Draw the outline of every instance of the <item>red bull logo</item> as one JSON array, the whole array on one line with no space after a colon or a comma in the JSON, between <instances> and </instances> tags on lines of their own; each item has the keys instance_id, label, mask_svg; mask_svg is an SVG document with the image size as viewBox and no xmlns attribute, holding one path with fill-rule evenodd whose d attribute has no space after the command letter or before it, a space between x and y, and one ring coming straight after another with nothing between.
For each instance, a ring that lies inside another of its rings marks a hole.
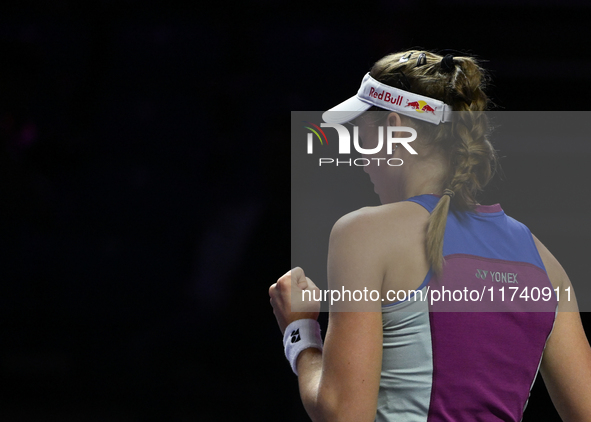
<instances>
[{"instance_id":1,"label":"red bull logo","mask_svg":"<svg viewBox=\"0 0 591 422\"><path fill-rule=\"evenodd\" d=\"M427 104L420 109L424 112L430 112L434 115L435 115L435 111L432 107Z\"/></svg>"},{"instance_id":2,"label":"red bull logo","mask_svg":"<svg viewBox=\"0 0 591 422\"><path fill-rule=\"evenodd\" d=\"M388 90L382 90L371 87L369 92L367 95L372 98L388 103L399 106L403 106L402 105L404 99L404 95L397 95L387 91ZM407 104L403 107L409 107L419 113L424 113L429 112L435 115L435 109L426 102L422 100L414 101L407 100Z\"/></svg>"},{"instance_id":3,"label":"red bull logo","mask_svg":"<svg viewBox=\"0 0 591 422\"><path fill-rule=\"evenodd\" d=\"M378 99L383 101L386 102L397 105L401 105L402 103L403 97L400 95L395 96L390 93L391 92L385 91L380 91L376 90L372 87L370 90L369 95L370 97Z\"/></svg>"},{"instance_id":4,"label":"red bull logo","mask_svg":"<svg viewBox=\"0 0 591 422\"><path fill-rule=\"evenodd\" d=\"M408 101L405 107L410 107L416 111L420 113L431 112L434 116L435 114L435 109L426 103L425 101L420 100L418 101L414 101L412 102Z\"/></svg>"}]
</instances>

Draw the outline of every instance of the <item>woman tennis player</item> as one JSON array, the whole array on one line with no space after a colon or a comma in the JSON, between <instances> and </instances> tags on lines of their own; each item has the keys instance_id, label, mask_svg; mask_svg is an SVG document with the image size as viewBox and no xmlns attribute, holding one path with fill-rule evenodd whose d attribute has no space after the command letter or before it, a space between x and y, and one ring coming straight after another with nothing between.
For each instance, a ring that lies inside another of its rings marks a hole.
<instances>
[{"instance_id":1,"label":"woman tennis player","mask_svg":"<svg viewBox=\"0 0 591 422\"><path fill-rule=\"evenodd\" d=\"M389 55L378 61L364 78L358 94L322 115L326 123L352 123L359 128L359 137L365 150L383 148L371 158L396 158L405 164L398 166L378 165L379 159L365 166L383 205L363 208L341 218L333 227L329 241L328 282L329 290L378 290L386 302L353 302L332 307L324 345L317 320L319 305L313 301L305 311L291 312L291 296L318 289L301 268L294 268L269 288L272 307L283 336L286 355L298 377L300 393L305 408L313 421L521 421L536 374L540 371L556 408L564 421L591 421L591 350L580 321L576 302L558 294L572 287L561 265L524 225L507 216L499 205L479 205L475 195L484 188L494 173L497 155L488 140L487 97L483 91L486 76L473 58L443 56L424 51L408 51ZM499 296L460 309L454 300L432 302L415 299L445 288L456 293L482 287L484 293L501 285L545 293L544 301L521 303L520 307ZM408 147L385 148L386 127L414 128L418 137ZM415 297L391 298L390 291L416 291Z\"/></svg>"}]
</instances>

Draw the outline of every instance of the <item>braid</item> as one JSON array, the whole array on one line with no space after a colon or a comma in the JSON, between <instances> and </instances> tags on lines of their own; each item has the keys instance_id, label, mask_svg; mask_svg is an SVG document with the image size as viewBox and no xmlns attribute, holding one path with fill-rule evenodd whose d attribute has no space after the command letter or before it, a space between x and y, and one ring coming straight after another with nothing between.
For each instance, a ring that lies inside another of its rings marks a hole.
<instances>
[{"instance_id":1,"label":"braid","mask_svg":"<svg viewBox=\"0 0 591 422\"><path fill-rule=\"evenodd\" d=\"M445 187L454 193L453 198L447 195L443 195L430 217L427 232L427 257L436 274L440 274L444 263L443 254L443 241L447 217L451 203L459 210L472 210L476 203L476 196L488 183L494 174L496 163L496 153L488 139L490 132L490 128L487 116L484 112L488 103L488 99L482 89L482 71L471 59L460 58L448 86L450 99L453 99L453 109L462 113L455 113L455 118L451 128L452 136L450 155L450 175Z\"/></svg>"},{"instance_id":2,"label":"braid","mask_svg":"<svg viewBox=\"0 0 591 422\"><path fill-rule=\"evenodd\" d=\"M488 139L490 130L487 117L484 112L487 108L489 101L483 90L487 81L485 73L472 58L446 56L444 62L441 56L430 52L408 51L387 56L376 63L370 71L371 76L384 83L403 89L409 90L408 86L402 86L402 82L410 83L412 92L441 100L460 113L454 113L454 121L450 124L435 125L425 122L412 122L427 141L433 145L438 145L448 155L449 167L448 176L444 182L445 193L441 198L430 216L427 231L427 258L433 270L439 275L444 264L443 253L443 241L448 213L451 205L460 210L472 210L476 203L476 196L486 185L494 175L497 157L494 149ZM411 58L407 61L399 62L402 56ZM417 58L423 56L420 66Z\"/></svg>"},{"instance_id":3,"label":"braid","mask_svg":"<svg viewBox=\"0 0 591 422\"><path fill-rule=\"evenodd\" d=\"M447 187L457 194L456 205L461 209L467 209L476 203L476 194L484 188L491 178L493 173L492 163L494 151L488 139L488 121L484 112L466 111L458 114L457 119L454 123L456 138L451 154L452 159L451 166L453 172Z\"/></svg>"}]
</instances>

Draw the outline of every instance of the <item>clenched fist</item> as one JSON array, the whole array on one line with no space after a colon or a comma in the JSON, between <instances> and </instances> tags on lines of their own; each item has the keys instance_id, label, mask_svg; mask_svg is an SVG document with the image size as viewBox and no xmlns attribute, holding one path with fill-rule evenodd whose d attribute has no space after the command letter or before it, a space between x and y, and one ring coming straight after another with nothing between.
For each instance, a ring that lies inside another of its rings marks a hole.
<instances>
[{"instance_id":1,"label":"clenched fist","mask_svg":"<svg viewBox=\"0 0 591 422\"><path fill-rule=\"evenodd\" d=\"M299 319L317 319L320 311L320 302L308 299L320 296L319 289L310 279L306 277L303 270L299 267L295 267L280 278L277 282L270 286L269 291L270 301L281 332L284 333L286 327L292 322ZM303 294L304 291L309 291L309 293Z\"/></svg>"}]
</instances>

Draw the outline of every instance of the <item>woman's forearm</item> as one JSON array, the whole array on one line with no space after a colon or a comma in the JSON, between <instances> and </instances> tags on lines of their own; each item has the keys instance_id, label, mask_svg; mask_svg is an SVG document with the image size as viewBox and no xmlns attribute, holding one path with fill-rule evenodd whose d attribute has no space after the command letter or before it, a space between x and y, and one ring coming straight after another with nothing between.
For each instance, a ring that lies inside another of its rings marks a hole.
<instances>
[{"instance_id":1,"label":"woman's forearm","mask_svg":"<svg viewBox=\"0 0 591 422\"><path fill-rule=\"evenodd\" d=\"M326 414L326 403L320 403L319 398L320 381L322 372L322 352L314 348L309 348L302 351L298 357L297 362L299 388L301 399L306 410L311 419L315 422L330 420Z\"/></svg>"}]
</instances>

